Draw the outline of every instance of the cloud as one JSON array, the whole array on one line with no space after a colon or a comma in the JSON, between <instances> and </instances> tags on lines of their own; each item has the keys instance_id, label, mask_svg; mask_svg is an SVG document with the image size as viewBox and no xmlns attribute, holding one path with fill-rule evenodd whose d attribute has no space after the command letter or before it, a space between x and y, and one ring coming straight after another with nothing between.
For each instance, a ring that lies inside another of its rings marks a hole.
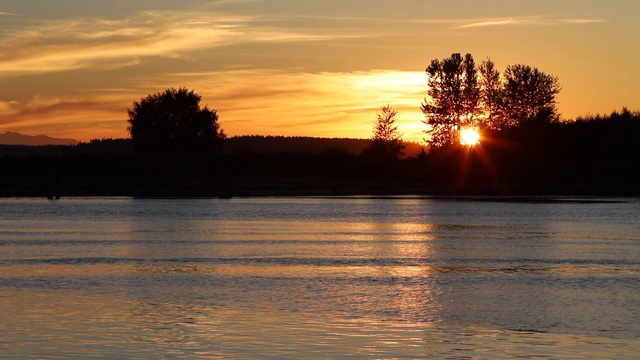
<instances>
[{"instance_id":1,"label":"cloud","mask_svg":"<svg viewBox=\"0 0 640 360\"><path fill-rule=\"evenodd\" d=\"M530 19L521 19L517 20L512 18L506 19L486 20L474 22L468 24L462 25L457 28L462 29L479 27L498 26L507 25L528 24L532 23Z\"/></svg>"},{"instance_id":2,"label":"cloud","mask_svg":"<svg viewBox=\"0 0 640 360\"><path fill-rule=\"evenodd\" d=\"M126 135L126 110L127 102L121 101L125 98L132 98L132 94L117 97L108 93L98 95L88 94L83 97L74 98L70 97L46 97L36 96L25 102L12 101L7 103L0 102L0 131L15 131L27 134L37 135L42 134L86 140L103 137L121 137Z\"/></svg>"},{"instance_id":3,"label":"cloud","mask_svg":"<svg viewBox=\"0 0 640 360\"><path fill-rule=\"evenodd\" d=\"M3 114L10 113L14 112L18 105L18 101L0 101L0 114Z\"/></svg>"},{"instance_id":4,"label":"cloud","mask_svg":"<svg viewBox=\"0 0 640 360\"><path fill-rule=\"evenodd\" d=\"M203 48L211 47L224 42L226 38L234 36L234 31L223 18L214 24L194 25L184 21L174 21L170 17L147 13L137 20L107 21L96 20L62 21L52 24L42 25L27 29L16 29L4 42L5 54L0 60L0 76L4 77L28 74L81 69L90 67L99 69L104 68L128 66L138 63L134 59L145 56L179 56L183 53Z\"/></svg>"},{"instance_id":5,"label":"cloud","mask_svg":"<svg viewBox=\"0 0 640 360\"><path fill-rule=\"evenodd\" d=\"M561 21L571 24L585 24L600 23L607 22L607 20L603 19L566 19Z\"/></svg>"},{"instance_id":6,"label":"cloud","mask_svg":"<svg viewBox=\"0 0 640 360\"><path fill-rule=\"evenodd\" d=\"M540 16L496 18L460 19L452 18L430 19L408 18L366 17L342 16L327 16L306 15L302 16L281 16L277 19L284 21L290 21L303 19L314 20L320 20L338 22L346 22L352 24L356 22L365 24L370 23L373 29L380 29L379 24L383 23L389 25L420 24L426 24L452 26L458 29L495 26L516 25L547 25L570 24L582 24L606 22L608 20L594 18L580 19L562 19L548 18Z\"/></svg>"},{"instance_id":7,"label":"cloud","mask_svg":"<svg viewBox=\"0 0 640 360\"><path fill-rule=\"evenodd\" d=\"M504 26L527 25L536 25L540 26L549 25L576 24L583 24L604 22L607 20L601 19L556 19L540 17L514 17L510 18L484 19L469 20L468 23L455 27L458 29L463 29L483 27Z\"/></svg>"},{"instance_id":8,"label":"cloud","mask_svg":"<svg viewBox=\"0 0 640 360\"><path fill-rule=\"evenodd\" d=\"M117 107L121 107L116 104L105 101L100 101L96 99L72 99L44 98L36 97L22 107L19 111L14 114L17 118L45 118L54 115L73 116L74 113L81 112L88 112L103 111L110 108Z\"/></svg>"},{"instance_id":9,"label":"cloud","mask_svg":"<svg viewBox=\"0 0 640 360\"><path fill-rule=\"evenodd\" d=\"M209 6L218 6L232 4L241 4L259 2L263 0L216 0L218 1L213 1L207 4Z\"/></svg>"},{"instance_id":10,"label":"cloud","mask_svg":"<svg viewBox=\"0 0 640 360\"><path fill-rule=\"evenodd\" d=\"M141 58L148 57L179 58L205 50L231 45L254 43L276 43L318 41L342 37L342 34L324 34L307 30L294 30L261 24L257 18L245 16L232 16L201 12L179 12L147 11L130 18L112 20L106 19L77 19L43 23L32 27L17 27L3 31L0 46L3 53L0 57L0 78L13 77L22 75L75 70L89 68L97 70L130 66L138 64Z\"/></svg>"}]
</instances>

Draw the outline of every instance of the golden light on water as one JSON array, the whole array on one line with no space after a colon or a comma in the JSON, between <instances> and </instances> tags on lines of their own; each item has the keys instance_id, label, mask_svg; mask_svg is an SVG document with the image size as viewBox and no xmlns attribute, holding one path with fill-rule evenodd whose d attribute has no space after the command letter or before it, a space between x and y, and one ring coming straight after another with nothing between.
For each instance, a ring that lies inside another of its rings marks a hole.
<instances>
[{"instance_id":1,"label":"golden light on water","mask_svg":"<svg viewBox=\"0 0 640 360\"><path fill-rule=\"evenodd\" d=\"M460 133L460 141L461 145L466 146L473 146L479 143L480 139L480 135L478 131L476 129L470 128L465 128L467 129L462 129Z\"/></svg>"}]
</instances>

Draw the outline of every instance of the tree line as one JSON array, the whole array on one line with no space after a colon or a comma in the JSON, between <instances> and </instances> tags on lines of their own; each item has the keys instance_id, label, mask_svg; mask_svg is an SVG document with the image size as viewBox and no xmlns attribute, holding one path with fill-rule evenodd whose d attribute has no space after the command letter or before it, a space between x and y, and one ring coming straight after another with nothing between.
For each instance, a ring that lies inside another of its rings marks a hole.
<instances>
[{"instance_id":1,"label":"tree line","mask_svg":"<svg viewBox=\"0 0 640 360\"><path fill-rule=\"evenodd\" d=\"M586 174L586 169L576 169L576 162L588 168L589 160L583 155L593 152L594 145L603 143L602 134L619 132L622 122L613 120L621 117L630 123L625 126L635 129L639 114L624 110L621 115L572 121L561 121L556 98L561 90L558 78L529 65L521 64L508 65L502 73L489 58L477 65L471 54L454 53L444 59L433 59L425 69L428 79L426 95L420 107L424 115L426 151L408 158L404 154L405 144L396 122L397 113L390 105L382 106L377 116L369 145L356 157L338 149L328 149L315 161L323 166L308 166L314 161L309 158L299 161L294 157L271 160L267 166L251 161L252 155L236 155L237 164L227 163L226 168L247 176L251 174L305 174L312 176L344 174L351 177L364 176L368 179L377 179L387 183L402 176L416 180L466 187L503 188L526 186L541 186L586 184L589 180L576 178L570 174ZM215 110L199 108L200 97L184 89L171 89L136 102L129 112L129 131L137 149L174 149L182 144L207 144L205 148L220 150L225 137L217 122ZM622 176L619 182L629 184L636 171L628 171L628 154L638 152L628 147L622 154L600 146L598 158L607 159L591 165L588 179L603 181L599 172L615 166L614 176ZM471 149L461 145L461 134L469 129L482 135L481 143ZM138 137L136 129L152 131L171 129L174 135L150 137L161 141L149 147L149 138ZM163 120L175 125L188 118L200 119L188 122L189 128L183 131L169 126L158 126ZM188 103L189 115L176 115L176 109ZM565 147L580 141L589 136L591 142L583 142L568 151ZM152 115L142 110L154 107L159 115ZM602 132L596 133L586 130L603 126ZM193 137L187 140L185 133L191 133ZM408 163L419 169L407 168Z\"/></svg>"},{"instance_id":2,"label":"tree line","mask_svg":"<svg viewBox=\"0 0 640 360\"><path fill-rule=\"evenodd\" d=\"M556 98L561 89L558 78L541 71L537 68L521 64L510 65L501 74L490 59L484 60L477 66L472 54L453 53L450 57L432 60L425 70L428 76L427 96L420 107L425 116L425 141L431 150L460 142L460 134L465 128L481 132L487 130L502 130L534 123L553 123L559 120ZM201 97L192 90L171 88L160 93L152 94L134 103L133 108L128 110L128 131L135 144L136 150L140 152L202 151L213 152L218 150L226 136L220 126L217 111L200 106ZM389 104L382 107L375 124L371 147L366 151L370 156L387 157L398 157L402 155L402 137L395 123L396 112Z\"/></svg>"},{"instance_id":3,"label":"tree line","mask_svg":"<svg viewBox=\"0 0 640 360\"><path fill-rule=\"evenodd\" d=\"M555 97L561 90L557 77L544 73L537 68L521 64L510 65L501 74L490 59L484 60L478 67L471 54L462 55L454 52L450 57L442 59L434 59L425 70L428 76L428 96L421 105L427 137L425 141L432 150L460 142L460 135L467 129L481 133L487 130L504 130L533 123L552 123L560 120ZM401 137L393 123L393 118L397 113L387 105L381 108L383 114L378 117L373 139L379 143L384 141L393 153L400 154L402 150L395 147Z\"/></svg>"},{"instance_id":4,"label":"tree line","mask_svg":"<svg viewBox=\"0 0 640 360\"><path fill-rule=\"evenodd\" d=\"M423 103L422 110L426 117L425 123L429 128L428 132L433 136L428 142L437 147L451 144L456 141L461 129L466 128L501 130L534 122L556 122L559 117L557 110L555 97L560 91L558 79L530 66L519 64L508 66L502 75L491 60L485 60L477 68L472 56L468 53L463 57L457 53L442 60L433 59L426 71L429 76L429 87L428 94L431 98Z\"/></svg>"},{"instance_id":5,"label":"tree line","mask_svg":"<svg viewBox=\"0 0 640 360\"><path fill-rule=\"evenodd\" d=\"M590 116L574 120L485 131L481 144L471 147L454 144L397 159L368 156L336 147L317 152L295 151L262 152L245 150L226 153L222 170L214 159L202 155L175 154L153 155L134 153L131 140L105 140L63 148L56 148L55 153L8 154L0 155L0 196L43 195L52 184L57 184L62 195L199 196L219 195L221 186L218 180L223 170L231 179L233 195L259 194L263 191L298 189L303 191L318 189L337 194L363 193L486 194L503 195L550 194L640 195L640 148L636 145L640 134L640 113L624 109L607 115Z\"/></svg>"}]
</instances>

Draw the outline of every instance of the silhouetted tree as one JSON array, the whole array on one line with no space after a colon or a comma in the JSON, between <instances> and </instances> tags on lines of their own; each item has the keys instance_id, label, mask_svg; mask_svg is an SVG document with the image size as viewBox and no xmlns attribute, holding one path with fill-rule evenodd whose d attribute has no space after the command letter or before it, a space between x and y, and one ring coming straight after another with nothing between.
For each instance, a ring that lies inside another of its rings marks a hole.
<instances>
[{"instance_id":1,"label":"silhouetted tree","mask_svg":"<svg viewBox=\"0 0 640 360\"><path fill-rule=\"evenodd\" d=\"M471 54L466 54L463 63L463 82L462 86L463 112L461 122L461 127L475 127L477 119L481 115L483 111L481 107L482 94L478 72L475 62Z\"/></svg>"},{"instance_id":2,"label":"silhouetted tree","mask_svg":"<svg viewBox=\"0 0 640 360\"><path fill-rule=\"evenodd\" d=\"M483 123L488 128L499 130L507 127L510 125L504 122L506 119L503 115L503 105L502 96L503 86L500 73L495 67L495 65L489 58L481 63L479 67L482 103L485 116Z\"/></svg>"},{"instance_id":3,"label":"silhouetted tree","mask_svg":"<svg viewBox=\"0 0 640 360\"><path fill-rule=\"evenodd\" d=\"M201 96L184 88L177 89L172 88L160 93L153 94L134 103L133 109L128 109L129 121L128 131L133 140L136 151L147 152L215 152L218 145L225 136L218 123L218 116L215 110L211 110L207 107L200 108Z\"/></svg>"},{"instance_id":4,"label":"silhouetted tree","mask_svg":"<svg viewBox=\"0 0 640 360\"><path fill-rule=\"evenodd\" d=\"M559 116L556 104L556 95L560 92L561 88L558 82L558 78L547 74L537 69L526 65L516 64L517 65L508 66L504 74L505 80L503 94L503 110L509 125L522 125L534 122L539 123L546 123L558 121Z\"/></svg>"},{"instance_id":5,"label":"silhouetted tree","mask_svg":"<svg viewBox=\"0 0 640 360\"><path fill-rule=\"evenodd\" d=\"M405 146L402 140L402 136L395 125L397 112L388 105L381 107L381 113L377 113L377 120L374 126L374 132L371 144L363 151L371 156L391 160L398 160L403 154L403 150Z\"/></svg>"},{"instance_id":6,"label":"silhouetted tree","mask_svg":"<svg viewBox=\"0 0 640 360\"><path fill-rule=\"evenodd\" d=\"M478 75L473 57L468 53L464 58L458 53L454 53L448 58L442 60L434 59L426 69L428 76L428 92L429 100L425 99L421 108L426 117L425 123L429 129L425 131L430 137L427 141L432 147L439 147L455 143L458 139L459 131L462 126L474 126L480 111L480 86L478 80Z\"/></svg>"}]
</instances>

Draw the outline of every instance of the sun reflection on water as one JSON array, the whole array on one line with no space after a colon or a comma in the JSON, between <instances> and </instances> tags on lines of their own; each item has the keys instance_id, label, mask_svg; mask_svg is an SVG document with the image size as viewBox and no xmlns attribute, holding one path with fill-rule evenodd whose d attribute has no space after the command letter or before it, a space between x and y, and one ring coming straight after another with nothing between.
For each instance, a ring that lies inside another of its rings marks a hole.
<instances>
[{"instance_id":1,"label":"sun reflection on water","mask_svg":"<svg viewBox=\"0 0 640 360\"><path fill-rule=\"evenodd\" d=\"M8 358L63 358L118 355L127 358L372 358L461 358L572 357L630 358L639 352L636 294L633 290L638 269L637 205L514 204L466 202L440 202L418 199L241 199L233 201L128 201L95 205L69 201L76 210L8 221L0 219L0 237L0 315L0 353ZM78 232L68 228L95 208L111 213L103 220L94 214ZM11 229L30 226L39 229L36 234ZM58 211L52 207L37 207L38 211ZM95 224L96 232L87 231L86 224ZM173 218L183 212L189 220Z\"/></svg>"}]
</instances>

